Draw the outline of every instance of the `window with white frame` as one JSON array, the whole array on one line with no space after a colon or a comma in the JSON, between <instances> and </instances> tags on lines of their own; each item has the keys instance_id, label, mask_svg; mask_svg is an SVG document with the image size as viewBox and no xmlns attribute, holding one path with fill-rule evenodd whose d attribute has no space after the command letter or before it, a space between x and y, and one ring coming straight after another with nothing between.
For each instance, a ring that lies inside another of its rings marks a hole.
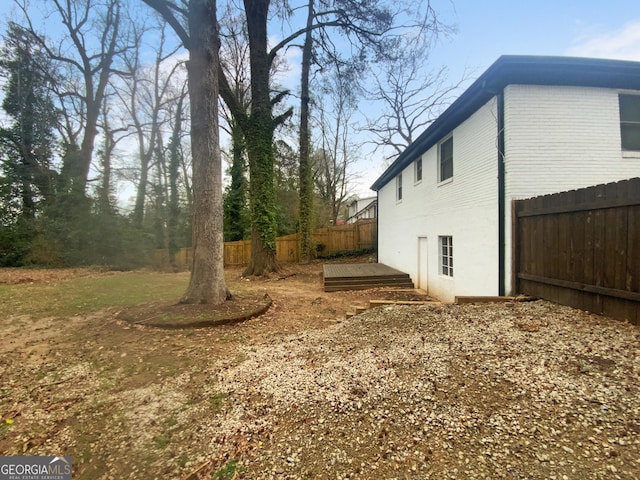
<instances>
[{"instance_id":1,"label":"window with white frame","mask_svg":"<svg viewBox=\"0 0 640 480\"><path fill-rule=\"evenodd\" d=\"M621 136L621 142L622 150L629 151L640 151L640 95L627 95L621 94L619 97Z\"/></svg>"},{"instance_id":2,"label":"window with white frame","mask_svg":"<svg viewBox=\"0 0 640 480\"><path fill-rule=\"evenodd\" d=\"M421 157L414 161L414 183L418 183L422 181L422 157Z\"/></svg>"},{"instance_id":3,"label":"window with white frame","mask_svg":"<svg viewBox=\"0 0 640 480\"><path fill-rule=\"evenodd\" d=\"M402 173L400 173L396 178L396 199L397 201L401 201L403 192L402 191Z\"/></svg>"},{"instance_id":4,"label":"window with white frame","mask_svg":"<svg viewBox=\"0 0 640 480\"><path fill-rule=\"evenodd\" d=\"M446 276L453 277L453 245L452 236L439 236L440 256L440 273Z\"/></svg>"},{"instance_id":5,"label":"window with white frame","mask_svg":"<svg viewBox=\"0 0 640 480\"><path fill-rule=\"evenodd\" d=\"M451 136L439 144L439 182L445 181L453 177L453 137Z\"/></svg>"}]
</instances>

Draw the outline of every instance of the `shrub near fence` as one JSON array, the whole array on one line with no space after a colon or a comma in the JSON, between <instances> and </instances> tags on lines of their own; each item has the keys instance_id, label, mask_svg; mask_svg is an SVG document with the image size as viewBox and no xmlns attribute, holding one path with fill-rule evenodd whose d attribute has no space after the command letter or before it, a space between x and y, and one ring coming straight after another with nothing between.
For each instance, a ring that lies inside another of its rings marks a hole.
<instances>
[{"instance_id":1,"label":"shrub near fence","mask_svg":"<svg viewBox=\"0 0 640 480\"><path fill-rule=\"evenodd\" d=\"M312 241L317 246L318 254L322 256L338 252L348 252L369 249L375 249L377 245L377 219L364 219L355 223L317 229L312 233ZM224 243L224 266L242 266L248 264L251 254L251 239ZM300 261L299 236L298 233L276 238L276 253L278 261L284 263ZM170 264L167 249L158 249L153 252L152 258L153 266L157 268L165 268ZM176 267L181 268L189 268L192 260L190 248L182 248L176 255Z\"/></svg>"}]
</instances>

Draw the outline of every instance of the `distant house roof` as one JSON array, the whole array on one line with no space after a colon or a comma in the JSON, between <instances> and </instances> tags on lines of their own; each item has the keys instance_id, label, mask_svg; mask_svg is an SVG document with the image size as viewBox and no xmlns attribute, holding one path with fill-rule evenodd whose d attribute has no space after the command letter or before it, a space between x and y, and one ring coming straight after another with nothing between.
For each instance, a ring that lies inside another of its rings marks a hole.
<instances>
[{"instance_id":1,"label":"distant house roof","mask_svg":"<svg viewBox=\"0 0 640 480\"><path fill-rule=\"evenodd\" d=\"M378 191L398 174L416 158L434 145L459 125L506 86L511 84L597 87L640 90L640 62L588 58L537 56L515 56L507 55L501 57L495 62L413 142L371 186L372 190Z\"/></svg>"},{"instance_id":2,"label":"distant house roof","mask_svg":"<svg viewBox=\"0 0 640 480\"><path fill-rule=\"evenodd\" d=\"M351 199L348 203L349 206L353 206L351 205L359 203L364 203L368 204L372 202L378 198L375 196L366 197L360 198L356 196Z\"/></svg>"},{"instance_id":3,"label":"distant house roof","mask_svg":"<svg viewBox=\"0 0 640 480\"><path fill-rule=\"evenodd\" d=\"M367 200L368 202L352 215L347 219L347 223L352 223L351 221L354 219L359 220L359 217L369 210L374 209L374 214L377 207L377 197L368 197L365 199L359 199L362 200ZM356 200L350 204L356 203Z\"/></svg>"}]
</instances>

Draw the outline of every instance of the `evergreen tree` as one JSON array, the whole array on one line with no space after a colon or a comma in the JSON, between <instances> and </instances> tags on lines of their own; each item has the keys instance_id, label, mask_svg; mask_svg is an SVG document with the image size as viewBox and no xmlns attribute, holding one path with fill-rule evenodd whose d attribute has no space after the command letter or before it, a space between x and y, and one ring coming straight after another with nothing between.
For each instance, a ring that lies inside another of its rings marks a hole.
<instances>
[{"instance_id":1,"label":"evergreen tree","mask_svg":"<svg viewBox=\"0 0 640 480\"><path fill-rule=\"evenodd\" d=\"M5 45L0 56L0 68L8 78L4 88L3 109L12 121L9 127L0 129L0 144L2 156L2 168L7 180L13 184L20 197L20 214L27 218L34 218L41 202L50 200L53 195L55 173L52 168L54 136L54 126L56 122L55 108L49 94L50 74L45 70L48 63L46 57L34 47L28 32L16 24L10 23Z\"/></svg>"},{"instance_id":2,"label":"evergreen tree","mask_svg":"<svg viewBox=\"0 0 640 480\"><path fill-rule=\"evenodd\" d=\"M56 110L49 94L52 76L48 70L49 64L46 56L35 46L29 32L15 23L10 23L3 47L0 51L0 71L5 78L2 107L10 122L6 128L0 128L0 222L5 230L0 241L0 264L22 264L25 260L29 245L36 235L36 219L46 204L54 198L56 173L53 167L53 152L52 147L55 143L54 128L56 121Z\"/></svg>"}]
</instances>

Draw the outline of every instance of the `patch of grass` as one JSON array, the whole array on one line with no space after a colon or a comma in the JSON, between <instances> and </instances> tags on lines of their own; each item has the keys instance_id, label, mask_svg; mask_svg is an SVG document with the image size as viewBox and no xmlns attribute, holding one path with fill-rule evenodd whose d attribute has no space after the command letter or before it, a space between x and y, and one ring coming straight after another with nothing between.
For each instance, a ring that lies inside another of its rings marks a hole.
<instances>
[{"instance_id":1,"label":"patch of grass","mask_svg":"<svg viewBox=\"0 0 640 480\"><path fill-rule=\"evenodd\" d=\"M245 336L240 335L235 332L233 333L225 333L221 334L218 338L220 342L224 344L235 343L244 343L247 341L247 337Z\"/></svg>"},{"instance_id":2,"label":"patch of grass","mask_svg":"<svg viewBox=\"0 0 640 480\"><path fill-rule=\"evenodd\" d=\"M35 378L36 382L40 382L44 381L48 383L52 383L57 382L61 380L61 372L54 369L48 368L46 369L40 370L37 374Z\"/></svg>"},{"instance_id":3,"label":"patch of grass","mask_svg":"<svg viewBox=\"0 0 640 480\"><path fill-rule=\"evenodd\" d=\"M223 401L227 398L227 394L223 392L219 392L209 397L209 402L214 412L215 413L219 413L222 407Z\"/></svg>"},{"instance_id":4,"label":"patch of grass","mask_svg":"<svg viewBox=\"0 0 640 480\"><path fill-rule=\"evenodd\" d=\"M174 377L178 374L179 370L178 366L176 364L172 363L165 368L165 376L168 377Z\"/></svg>"},{"instance_id":5,"label":"patch of grass","mask_svg":"<svg viewBox=\"0 0 640 480\"><path fill-rule=\"evenodd\" d=\"M166 274L151 272L125 272L110 275L78 278L51 283L0 285L0 301L4 310L15 315L29 314L35 317L50 316L69 316L89 313L111 307L125 307L153 301L164 301L168 298L179 299L186 289L189 276L182 274Z\"/></svg>"},{"instance_id":6,"label":"patch of grass","mask_svg":"<svg viewBox=\"0 0 640 480\"><path fill-rule=\"evenodd\" d=\"M238 365L239 365L248 359L248 357L246 354L242 353L237 353L234 358L235 364Z\"/></svg>"},{"instance_id":7,"label":"patch of grass","mask_svg":"<svg viewBox=\"0 0 640 480\"><path fill-rule=\"evenodd\" d=\"M90 448L88 447L84 447L81 451L79 455L79 459L80 463L85 463L90 461L92 457L92 452Z\"/></svg>"},{"instance_id":8,"label":"patch of grass","mask_svg":"<svg viewBox=\"0 0 640 480\"><path fill-rule=\"evenodd\" d=\"M168 427L172 427L178 424L178 421L175 417L171 416L173 417L168 417L165 421L166 426Z\"/></svg>"},{"instance_id":9,"label":"patch of grass","mask_svg":"<svg viewBox=\"0 0 640 480\"><path fill-rule=\"evenodd\" d=\"M180 467L183 468L185 467L189 460L189 457L185 454L183 453L178 457L177 462Z\"/></svg>"},{"instance_id":10,"label":"patch of grass","mask_svg":"<svg viewBox=\"0 0 640 480\"><path fill-rule=\"evenodd\" d=\"M8 431L10 427L10 426L5 420L1 419L0 420L0 438L4 437L5 435Z\"/></svg>"},{"instance_id":11,"label":"patch of grass","mask_svg":"<svg viewBox=\"0 0 640 480\"><path fill-rule=\"evenodd\" d=\"M238 460L234 459L226 463L223 467L218 470L213 474L212 479L217 480L231 480L239 469Z\"/></svg>"},{"instance_id":12,"label":"patch of grass","mask_svg":"<svg viewBox=\"0 0 640 480\"><path fill-rule=\"evenodd\" d=\"M161 449L165 449L168 445L170 442L169 438L165 435L160 435L154 437L154 443L157 448Z\"/></svg>"}]
</instances>

